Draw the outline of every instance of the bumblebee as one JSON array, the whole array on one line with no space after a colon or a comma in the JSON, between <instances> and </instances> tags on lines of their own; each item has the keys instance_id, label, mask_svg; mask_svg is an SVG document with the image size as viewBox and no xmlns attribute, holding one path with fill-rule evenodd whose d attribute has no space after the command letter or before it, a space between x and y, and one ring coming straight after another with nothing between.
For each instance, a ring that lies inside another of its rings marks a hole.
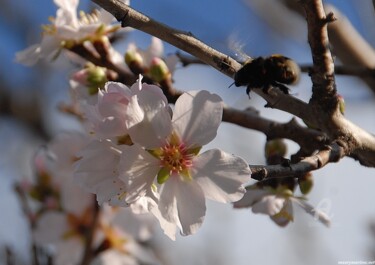
<instances>
[{"instance_id":1,"label":"bumblebee","mask_svg":"<svg viewBox=\"0 0 375 265\"><path fill-rule=\"evenodd\" d=\"M277 87L286 94L289 94L289 89L286 85L294 84L299 80L300 72L299 66L290 58L280 55L272 55L268 57L259 57L246 61L243 65L241 69L237 71L234 77L234 82L235 86L248 86L246 91L249 96L252 88L263 88L264 93L268 93L269 88L272 86Z\"/></svg>"}]
</instances>

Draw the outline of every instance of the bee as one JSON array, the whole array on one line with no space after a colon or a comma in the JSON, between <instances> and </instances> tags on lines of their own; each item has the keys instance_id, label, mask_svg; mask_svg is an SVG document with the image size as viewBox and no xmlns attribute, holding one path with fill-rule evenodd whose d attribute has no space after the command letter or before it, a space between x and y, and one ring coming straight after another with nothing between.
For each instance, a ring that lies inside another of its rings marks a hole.
<instances>
[{"instance_id":1,"label":"bee","mask_svg":"<svg viewBox=\"0 0 375 265\"><path fill-rule=\"evenodd\" d=\"M245 62L240 70L237 71L234 77L234 82L235 86L247 86L246 92L249 96L252 88L263 88L263 93L268 93L270 86L277 87L286 94L289 94L289 88L285 85L295 84L299 80L300 72L299 66L290 58L277 54L266 57L258 57L254 59L250 59Z\"/></svg>"}]
</instances>

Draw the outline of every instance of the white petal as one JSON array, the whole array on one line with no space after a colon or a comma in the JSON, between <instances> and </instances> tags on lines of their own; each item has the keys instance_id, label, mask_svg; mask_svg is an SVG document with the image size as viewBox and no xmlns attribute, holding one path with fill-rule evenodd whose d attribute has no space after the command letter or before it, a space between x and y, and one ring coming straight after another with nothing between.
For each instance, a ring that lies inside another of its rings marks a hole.
<instances>
[{"instance_id":1,"label":"white petal","mask_svg":"<svg viewBox=\"0 0 375 265\"><path fill-rule=\"evenodd\" d=\"M104 117L108 117L112 116L115 117L119 117L124 116L125 110L131 96L130 89L124 85L120 83L114 82L107 82L105 86L105 90L100 92L98 95L98 107L99 111Z\"/></svg>"},{"instance_id":2,"label":"white petal","mask_svg":"<svg viewBox=\"0 0 375 265\"><path fill-rule=\"evenodd\" d=\"M176 223L167 221L162 215L158 207L153 207L150 212L156 217L159 222L160 226L162 229L165 235L167 235L171 240L175 241L176 239L176 235L177 225Z\"/></svg>"},{"instance_id":3,"label":"white petal","mask_svg":"<svg viewBox=\"0 0 375 265\"><path fill-rule=\"evenodd\" d=\"M138 261L134 258L126 254L115 249L109 249L99 254L90 264L93 265L139 265Z\"/></svg>"},{"instance_id":4,"label":"white petal","mask_svg":"<svg viewBox=\"0 0 375 265\"><path fill-rule=\"evenodd\" d=\"M273 216L271 216L271 219L278 225L282 227L285 227L291 221L293 221L293 206L291 200L287 199L286 198L284 206L281 211L277 214Z\"/></svg>"},{"instance_id":5,"label":"white petal","mask_svg":"<svg viewBox=\"0 0 375 265\"><path fill-rule=\"evenodd\" d=\"M271 194L269 191L258 188L254 186L253 186L249 189L248 189L242 199L238 201L233 203L234 207L236 208L240 208L251 207L257 202L261 201L263 197L264 197Z\"/></svg>"},{"instance_id":6,"label":"white petal","mask_svg":"<svg viewBox=\"0 0 375 265\"><path fill-rule=\"evenodd\" d=\"M204 219L206 208L204 195L202 190L198 184L194 181L181 181L178 176L172 175L165 184L164 182L160 195L159 209L163 217L168 221L176 224L181 230L181 235L188 235L196 233L198 229L202 224Z\"/></svg>"},{"instance_id":7,"label":"white petal","mask_svg":"<svg viewBox=\"0 0 375 265\"><path fill-rule=\"evenodd\" d=\"M202 146L208 143L216 137L217 131L222 119L223 104L221 99L218 95L209 93L209 92L203 90L198 92L188 92L179 97L176 103L172 120L173 126L176 131L187 146L195 145Z\"/></svg>"},{"instance_id":8,"label":"white petal","mask_svg":"<svg viewBox=\"0 0 375 265\"><path fill-rule=\"evenodd\" d=\"M164 48L163 44L161 40L155 37L152 37L151 39L151 43L147 50L145 51L140 51L141 54L144 60L145 65L150 65L151 62L154 57L162 57L164 52Z\"/></svg>"},{"instance_id":9,"label":"white petal","mask_svg":"<svg viewBox=\"0 0 375 265\"><path fill-rule=\"evenodd\" d=\"M154 198L152 199L148 197L140 197L136 202L132 203L130 207L131 207L132 211L136 214L152 213L157 219L159 222L160 226L164 232L170 239L174 241L176 238L176 231L177 227L175 223L169 222L162 216L157 204L158 199Z\"/></svg>"},{"instance_id":10,"label":"white petal","mask_svg":"<svg viewBox=\"0 0 375 265\"><path fill-rule=\"evenodd\" d=\"M118 178L118 164L120 157L120 151L114 148L109 142L103 141L92 141L89 145L84 148L78 155L82 157L78 162L77 160L74 174L77 181L83 188L98 195L98 201L100 198L100 203L105 199L115 196L123 186L123 183Z\"/></svg>"},{"instance_id":11,"label":"white petal","mask_svg":"<svg viewBox=\"0 0 375 265\"><path fill-rule=\"evenodd\" d=\"M139 103L142 108L143 109L147 111L157 108L163 108L168 105L168 101L161 88L155 85L151 85L144 83L143 83L140 91L135 90L138 96Z\"/></svg>"},{"instance_id":12,"label":"white petal","mask_svg":"<svg viewBox=\"0 0 375 265\"><path fill-rule=\"evenodd\" d=\"M152 185L157 174L160 169L160 161L147 152L142 149L139 145L135 144L123 150L119 167L120 167L120 178L123 182L127 184L127 192L126 199L128 202L132 202L138 198L144 196L149 193Z\"/></svg>"},{"instance_id":13,"label":"white petal","mask_svg":"<svg viewBox=\"0 0 375 265\"><path fill-rule=\"evenodd\" d=\"M54 0L54 2L59 8L56 13L55 24L58 27L66 25L70 25L74 27L78 27L77 11L78 1L79 0Z\"/></svg>"},{"instance_id":14,"label":"white petal","mask_svg":"<svg viewBox=\"0 0 375 265\"><path fill-rule=\"evenodd\" d=\"M169 55L165 60L165 62L170 72L173 73L175 71L176 67L176 66L180 61L179 57L175 54L171 54L173 55Z\"/></svg>"},{"instance_id":15,"label":"white petal","mask_svg":"<svg viewBox=\"0 0 375 265\"><path fill-rule=\"evenodd\" d=\"M77 157L77 153L81 150L88 144L89 138L81 133L71 131L73 132L64 132L57 135L48 145L48 149L53 155L53 163L51 163L51 171L58 175L62 175L68 180L72 180L71 176L73 171L73 165L74 161ZM66 178L65 176L70 176Z\"/></svg>"},{"instance_id":16,"label":"white petal","mask_svg":"<svg viewBox=\"0 0 375 265\"><path fill-rule=\"evenodd\" d=\"M252 210L255 213L260 213L272 216L279 213L282 209L283 208L286 201L286 199L275 195L266 195L268 196L264 196L261 200L257 202L253 205Z\"/></svg>"},{"instance_id":17,"label":"white petal","mask_svg":"<svg viewBox=\"0 0 375 265\"><path fill-rule=\"evenodd\" d=\"M309 214L313 216L315 220L317 220L321 222L325 225L329 227L331 223L331 221L328 215L322 211L319 211L321 210L315 208L311 205L305 201L300 199L295 198L291 198L293 202L294 202L297 204Z\"/></svg>"},{"instance_id":18,"label":"white petal","mask_svg":"<svg viewBox=\"0 0 375 265\"><path fill-rule=\"evenodd\" d=\"M66 9L76 9L78 5L78 0L54 0L54 2L59 8Z\"/></svg>"},{"instance_id":19,"label":"white petal","mask_svg":"<svg viewBox=\"0 0 375 265\"><path fill-rule=\"evenodd\" d=\"M56 255L54 260L54 264L59 265L70 265L79 264L79 263L82 259L84 247L82 238L74 237L67 240L63 240L59 242L56 247Z\"/></svg>"},{"instance_id":20,"label":"white petal","mask_svg":"<svg viewBox=\"0 0 375 265\"><path fill-rule=\"evenodd\" d=\"M141 241L145 241L151 238L156 222L152 215L150 213L138 214L133 213L132 209L128 207L129 208L121 208L114 211L112 209L112 217L110 221L112 226L114 225L120 228L127 233L131 235L136 239Z\"/></svg>"},{"instance_id":21,"label":"white petal","mask_svg":"<svg viewBox=\"0 0 375 265\"><path fill-rule=\"evenodd\" d=\"M61 192L61 198L62 202L61 202L63 206L65 211L72 213L76 215L79 215L87 208L92 206L94 198L92 194L87 192L77 185L77 183L73 180L71 176L68 176L68 180L63 184Z\"/></svg>"},{"instance_id":22,"label":"white petal","mask_svg":"<svg viewBox=\"0 0 375 265\"><path fill-rule=\"evenodd\" d=\"M129 254L139 260L141 264L157 264L157 258L153 252L150 248L146 248L141 245L138 243L132 240L131 240L126 243L125 247Z\"/></svg>"},{"instance_id":23,"label":"white petal","mask_svg":"<svg viewBox=\"0 0 375 265\"><path fill-rule=\"evenodd\" d=\"M16 61L26 66L31 66L35 64L36 64L40 57L41 47L40 49L40 44L35 44L29 47L24 50L20 51L16 53Z\"/></svg>"},{"instance_id":24,"label":"white petal","mask_svg":"<svg viewBox=\"0 0 375 265\"><path fill-rule=\"evenodd\" d=\"M60 48L60 40L54 36L52 36L48 35L44 36L40 45L40 58L44 58L51 59L57 54Z\"/></svg>"},{"instance_id":25,"label":"white petal","mask_svg":"<svg viewBox=\"0 0 375 265\"><path fill-rule=\"evenodd\" d=\"M37 222L36 228L34 232L34 236L35 240L38 244L55 244L62 240L63 234L68 231L69 227L65 214L61 212L53 211L49 211L40 216Z\"/></svg>"},{"instance_id":26,"label":"white petal","mask_svg":"<svg viewBox=\"0 0 375 265\"><path fill-rule=\"evenodd\" d=\"M167 136L171 135L172 127L170 115L167 108L156 110L153 112L146 112L142 120L142 121L127 129L131 137L132 141L139 144L147 149L154 149L162 146L165 144Z\"/></svg>"},{"instance_id":27,"label":"white petal","mask_svg":"<svg viewBox=\"0 0 375 265\"><path fill-rule=\"evenodd\" d=\"M147 87L138 92L137 95L133 96L128 104L126 124L132 140L137 143L149 149L157 148L163 145L167 136L171 133L172 128L171 119L165 97L160 97L160 89L150 89Z\"/></svg>"},{"instance_id":28,"label":"white petal","mask_svg":"<svg viewBox=\"0 0 375 265\"><path fill-rule=\"evenodd\" d=\"M251 172L249 166L242 158L229 154L217 149L210 150L196 157L193 161L192 176L202 188L207 198L224 203L236 201L240 200L243 196L245 192L244 184L250 181Z\"/></svg>"}]
</instances>

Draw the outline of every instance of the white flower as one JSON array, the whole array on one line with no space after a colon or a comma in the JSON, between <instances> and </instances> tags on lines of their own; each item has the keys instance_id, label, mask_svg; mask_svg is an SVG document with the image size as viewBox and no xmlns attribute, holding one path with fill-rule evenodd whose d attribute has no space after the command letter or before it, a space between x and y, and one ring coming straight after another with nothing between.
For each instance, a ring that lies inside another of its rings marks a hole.
<instances>
[{"instance_id":1,"label":"white flower","mask_svg":"<svg viewBox=\"0 0 375 265\"><path fill-rule=\"evenodd\" d=\"M31 198L39 202L42 209L56 209L61 207L61 204L65 204L80 208L83 205L87 205L88 200L92 199L90 195L82 193L82 189L76 185L72 177L73 175L73 163L77 160L76 153L87 144L88 140L85 136L77 132L66 132L58 135L45 147L39 149L35 156L34 161L37 175L35 183L28 187L28 192ZM69 203L73 201L76 203Z\"/></svg>"},{"instance_id":2,"label":"white flower","mask_svg":"<svg viewBox=\"0 0 375 265\"><path fill-rule=\"evenodd\" d=\"M56 56L63 47L69 48L78 43L82 43L87 40L91 41L97 39L102 36L113 32L119 29L121 27L110 25L113 20L113 16L103 9L100 11L96 11L91 14L86 14L80 11L80 18L77 17L77 12L78 0L53 0L58 7L56 14L56 18L51 18L51 24L44 26L43 37L40 44L35 44L24 50L17 53L16 56L16 60L21 63L28 66L35 64L40 58L50 58Z\"/></svg>"},{"instance_id":3,"label":"white flower","mask_svg":"<svg viewBox=\"0 0 375 265\"><path fill-rule=\"evenodd\" d=\"M285 187L281 186L276 189L269 187L260 188L255 185L249 187L246 193L242 199L234 203L234 208L239 208L252 207L252 212L269 215L274 222L280 226L284 227L291 221L293 221L293 203L298 205L317 220L318 220L328 227L330 223L329 217L323 212L317 209L306 202L304 198L295 197L291 191Z\"/></svg>"},{"instance_id":4,"label":"white flower","mask_svg":"<svg viewBox=\"0 0 375 265\"><path fill-rule=\"evenodd\" d=\"M206 209L205 198L225 203L239 200L243 195L245 191L243 184L248 181L251 173L248 164L242 159L216 149L198 154L202 146L210 142L216 135L218 127L221 121L223 104L220 97L205 91L185 93L177 100L172 118L165 113L159 111L157 115L151 114L152 119L149 119L150 114L141 111L137 101L129 102L129 114L133 113L134 120L128 120L129 132L134 145L126 148L121 155L120 168L120 178L129 185L127 190L126 197L127 202L131 203L144 196L152 198L158 204L158 211L153 210L154 214L171 224L169 228L164 227L165 233L173 239L176 231L172 228L178 227L183 235L194 234L203 222ZM147 127L138 121L148 119Z\"/></svg>"},{"instance_id":5,"label":"white flower","mask_svg":"<svg viewBox=\"0 0 375 265\"><path fill-rule=\"evenodd\" d=\"M48 211L40 216L36 224L36 227L34 231L34 238L36 243L41 246L46 246L48 245L54 247L55 256L54 260L56 265L77 264L81 260L84 248L84 241L83 228L87 229L91 224L91 215L87 207L86 211L81 208L82 212L79 216L68 212L54 211Z\"/></svg>"},{"instance_id":6,"label":"white flower","mask_svg":"<svg viewBox=\"0 0 375 265\"><path fill-rule=\"evenodd\" d=\"M114 137L125 137L128 133L127 119L135 119L127 114L128 104L132 101L139 101L140 107L142 109L153 109L157 112L159 108L166 108L168 104L167 100L160 88L154 85L142 84L141 82L142 76L130 89L121 83L113 82L107 82L103 90L98 90L98 99L96 105L86 105L84 108L84 112L87 119L88 118L90 134L94 134L98 139L108 139Z\"/></svg>"},{"instance_id":7,"label":"white flower","mask_svg":"<svg viewBox=\"0 0 375 265\"><path fill-rule=\"evenodd\" d=\"M58 188L54 196L57 198L57 207L50 207L42 208L41 214L36 220L36 227L34 231L35 242L39 245L52 245L55 251L54 264L60 265L73 264L77 264L82 257L84 237L83 230L89 227L91 224L93 208L93 198L91 194L85 192L74 183L72 177L72 166L75 156L75 150L81 145L79 140L71 136L80 136L77 134L64 134L59 136L50 143L46 151L39 155L39 159L45 158L50 171L49 175L57 185ZM49 191L44 188L41 193Z\"/></svg>"},{"instance_id":8,"label":"white flower","mask_svg":"<svg viewBox=\"0 0 375 265\"><path fill-rule=\"evenodd\" d=\"M150 214L137 215L133 213L130 208L126 208L110 207L105 205L101 208L100 229L104 240L102 245L108 247L99 256L97 260L101 264L111 264L110 259L114 262L113 264L129 264L125 262L140 260L143 264L157 264L157 259L153 252L145 247L140 245L137 240L147 241L151 236L150 229L154 224L154 219L150 219Z\"/></svg>"},{"instance_id":9,"label":"white flower","mask_svg":"<svg viewBox=\"0 0 375 265\"><path fill-rule=\"evenodd\" d=\"M93 140L78 155L82 158L76 162L76 166L74 176L78 184L83 188L89 192L96 194L99 204L110 201L114 201L119 202L113 204L120 204L124 193L126 189L125 183L118 179L118 164L120 157L121 151L109 141ZM121 202L124 206L125 202Z\"/></svg>"},{"instance_id":10,"label":"white flower","mask_svg":"<svg viewBox=\"0 0 375 265\"><path fill-rule=\"evenodd\" d=\"M79 154L80 159L77 161L75 169L75 177L82 187L91 192L96 194L99 203L108 202L112 205L126 205L124 198L126 190L126 186L124 182L118 178L119 173L118 166L120 155L127 144L131 144L133 139L130 140L128 128L130 123L133 127L142 128L145 130L156 126L147 124L153 122L152 115L161 115L158 113L165 113L162 115L169 115L168 111L169 107L166 98L159 87L153 85L141 84L141 77L130 89L123 84L112 82L108 82L105 86L104 91L98 93L98 100L96 105L86 105L86 109L85 113L88 120L90 133L94 135L98 140L94 140L85 148ZM139 114L132 109L130 114L128 110L128 105L131 101L133 105L137 103Z\"/></svg>"}]
</instances>

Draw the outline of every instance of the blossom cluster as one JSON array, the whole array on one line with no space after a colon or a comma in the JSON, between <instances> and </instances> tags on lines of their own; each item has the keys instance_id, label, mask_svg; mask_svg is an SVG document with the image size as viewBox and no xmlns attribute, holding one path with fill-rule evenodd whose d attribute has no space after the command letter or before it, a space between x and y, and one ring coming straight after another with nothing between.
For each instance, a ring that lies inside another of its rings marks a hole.
<instances>
[{"instance_id":1,"label":"blossom cluster","mask_svg":"<svg viewBox=\"0 0 375 265\"><path fill-rule=\"evenodd\" d=\"M38 151L34 160L37 179L32 182L24 180L21 184L19 190L24 194L28 201L29 207L28 215L34 228L33 239L36 245L44 249L45 255L53 257L55 265L78 264L83 260L88 233L92 233L92 251L96 254L91 264L111 264L111 260L115 259L122 264L158 264L157 259L151 250L144 247L139 243L149 240L153 233L154 222L150 215L144 215L134 214L130 209L111 207L106 204L98 210L93 195L82 190L75 182L73 176L73 164L76 159L75 153L88 144L89 139L81 133L71 132L60 134L45 147Z\"/></svg>"},{"instance_id":2,"label":"blossom cluster","mask_svg":"<svg viewBox=\"0 0 375 265\"><path fill-rule=\"evenodd\" d=\"M154 85L142 84L140 79L130 88L120 83L108 82L102 91L98 92L97 104L86 105L85 112L87 119L87 126L93 138L88 145L78 153L79 159L76 163L75 175L80 184L91 192L96 194L99 202L123 206L134 205L152 213L157 217L165 233L174 240L177 227L185 235L194 234L202 224L206 209L205 198L225 203L237 201L246 193L244 186L250 179L250 170L248 165L242 158L229 154L217 149L200 152L203 146L213 140L221 123L223 104L219 96L205 91L191 91L181 95L172 110L160 88Z\"/></svg>"}]
</instances>

